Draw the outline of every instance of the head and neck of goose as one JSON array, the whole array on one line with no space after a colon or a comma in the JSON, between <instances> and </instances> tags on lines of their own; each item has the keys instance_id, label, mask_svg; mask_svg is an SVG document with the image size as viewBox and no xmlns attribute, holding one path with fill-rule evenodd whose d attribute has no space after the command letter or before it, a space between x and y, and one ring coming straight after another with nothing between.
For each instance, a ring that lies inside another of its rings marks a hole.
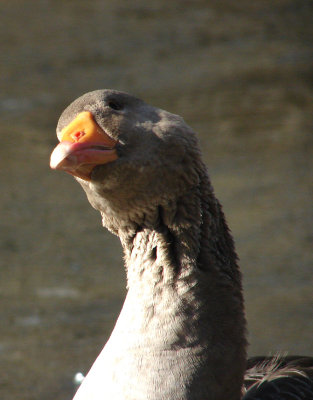
<instances>
[{"instance_id":1,"label":"head and neck of goose","mask_svg":"<svg viewBox=\"0 0 313 400\"><path fill-rule=\"evenodd\" d=\"M127 297L111 336L75 397L79 399L194 400L240 400L246 360L245 322L240 274L233 242L220 205L215 197L199 150L196 136L180 117L150 106L138 99L125 93L108 90L101 90L86 94L72 103L61 115L57 130L60 141L51 158L51 167L65 170L74 175L85 191L91 205L101 212L103 225L120 238L124 250L128 287ZM89 138L84 128L85 116L100 136ZM85 134L86 142L80 145L79 138ZM106 138L101 146L101 134Z\"/></svg>"}]
</instances>

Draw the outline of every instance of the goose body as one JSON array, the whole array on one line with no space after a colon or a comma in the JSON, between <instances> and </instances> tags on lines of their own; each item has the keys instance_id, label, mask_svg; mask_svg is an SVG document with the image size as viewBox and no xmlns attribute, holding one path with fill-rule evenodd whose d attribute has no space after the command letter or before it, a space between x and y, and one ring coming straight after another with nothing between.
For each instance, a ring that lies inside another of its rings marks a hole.
<instances>
[{"instance_id":1,"label":"goose body","mask_svg":"<svg viewBox=\"0 0 313 400\"><path fill-rule=\"evenodd\" d=\"M128 292L121 312L111 336L75 396L75 400L215 400L264 399L289 399L294 386L302 389L295 399L313 399L311 374L313 361L308 358L299 370L296 359L275 361L262 359L249 363L245 382L246 358L246 327L240 274L233 242L220 205L214 194L205 166L202 162L196 136L180 117L148 105L141 100L126 93L110 90L100 90L88 93L74 101L61 115L56 131L60 142L51 155L51 168L64 170L75 176L85 191L91 205L101 212L103 225L119 237L124 250Z\"/></svg>"}]
</instances>

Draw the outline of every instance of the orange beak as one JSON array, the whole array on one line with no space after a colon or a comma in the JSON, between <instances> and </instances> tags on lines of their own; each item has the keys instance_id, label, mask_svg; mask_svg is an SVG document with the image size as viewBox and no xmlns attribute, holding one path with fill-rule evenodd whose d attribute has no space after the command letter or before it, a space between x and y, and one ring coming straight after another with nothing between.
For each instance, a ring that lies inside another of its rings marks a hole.
<instances>
[{"instance_id":1,"label":"orange beak","mask_svg":"<svg viewBox=\"0 0 313 400\"><path fill-rule=\"evenodd\" d=\"M106 134L103 130L95 121L91 112L85 111L77 115L75 119L58 134L59 143L51 154L50 165L51 169L56 169L63 170L73 175L88 181L90 181L91 172L95 166L114 161L118 158L115 148L117 142Z\"/></svg>"}]
</instances>

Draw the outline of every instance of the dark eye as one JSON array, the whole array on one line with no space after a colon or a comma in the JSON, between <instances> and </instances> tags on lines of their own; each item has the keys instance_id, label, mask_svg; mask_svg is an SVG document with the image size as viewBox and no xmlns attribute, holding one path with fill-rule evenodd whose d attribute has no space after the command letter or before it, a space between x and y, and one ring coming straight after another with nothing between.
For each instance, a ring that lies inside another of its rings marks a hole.
<instances>
[{"instance_id":1,"label":"dark eye","mask_svg":"<svg viewBox=\"0 0 313 400\"><path fill-rule=\"evenodd\" d=\"M109 101L108 104L109 107L115 110L121 110L122 108L122 106L118 103L114 101Z\"/></svg>"}]
</instances>

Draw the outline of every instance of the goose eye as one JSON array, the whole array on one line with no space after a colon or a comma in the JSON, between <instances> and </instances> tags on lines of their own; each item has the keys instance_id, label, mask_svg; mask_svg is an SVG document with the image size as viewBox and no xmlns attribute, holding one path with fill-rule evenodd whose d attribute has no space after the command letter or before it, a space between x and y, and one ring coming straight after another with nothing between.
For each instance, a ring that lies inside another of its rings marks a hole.
<instances>
[{"instance_id":1,"label":"goose eye","mask_svg":"<svg viewBox=\"0 0 313 400\"><path fill-rule=\"evenodd\" d=\"M119 110L123 108L122 107L119 103L113 101L109 101L108 104L109 107L115 110Z\"/></svg>"}]
</instances>

